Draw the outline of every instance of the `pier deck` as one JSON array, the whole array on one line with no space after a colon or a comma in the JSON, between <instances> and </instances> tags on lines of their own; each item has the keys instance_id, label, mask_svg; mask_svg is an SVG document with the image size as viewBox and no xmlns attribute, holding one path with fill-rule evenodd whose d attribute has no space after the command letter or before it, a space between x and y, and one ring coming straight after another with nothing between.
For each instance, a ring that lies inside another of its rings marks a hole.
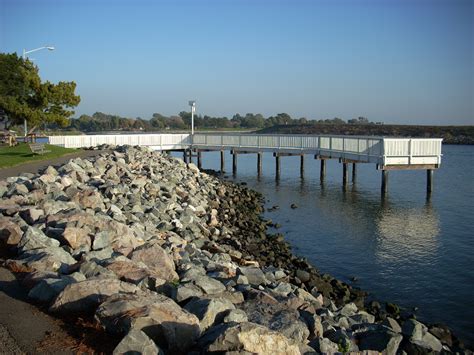
<instances>
[{"instance_id":1,"label":"pier deck","mask_svg":"<svg viewBox=\"0 0 474 355\"><path fill-rule=\"evenodd\" d=\"M314 135L293 135L221 134L197 133L192 136L188 134L147 134L56 136L49 137L50 144L71 148L95 147L104 144L149 146L156 150L166 151L183 150L187 161L187 152L193 151L197 153L198 165L201 165L201 151L221 151L221 170L225 170L223 152L228 149L233 155L233 171L237 171L237 154L256 153L258 157L257 168L261 174L261 153L270 152L276 157L276 174L278 179L280 168L280 157L291 155L301 155L301 169L303 173L304 155L310 154L321 161L321 178L324 177L325 159L338 159L343 165L343 185L347 183L348 168L346 164L353 163L353 178L355 178L355 164L362 163L374 163L378 170L382 170L382 192L387 190L389 170L403 170L422 169L427 170L427 189L431 192L432 186L433 170L439 168L441 161L441 155L442 139L434 138L401 138L366 136Z\"/></svg>"}]
</instances>

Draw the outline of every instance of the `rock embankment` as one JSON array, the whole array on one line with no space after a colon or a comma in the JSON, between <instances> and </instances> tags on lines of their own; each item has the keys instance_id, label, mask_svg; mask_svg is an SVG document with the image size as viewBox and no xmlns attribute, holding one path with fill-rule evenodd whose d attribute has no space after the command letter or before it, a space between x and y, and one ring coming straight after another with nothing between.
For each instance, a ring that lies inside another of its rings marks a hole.
<instances>
[{"instance_id":1,"label":"rock embankment","mask_svg":"<svg viewBox=\"0 0 474 355\"><path fill-rule=\"evenodd\" d=\"M281 235L271 235L266 232L267 222L261 219L262 201L260 194L200 172L195 166L143 148L119 147L113 152L90 159L74 159L57 169L49 167L40 175L26 174L0 182L0 241L15 254L4 263L13 270L21 270L31 299L47 306L50 312L59 316L91 315L105 331L122 337L114 352L138 351L147 354L173 354L217 352L240 352L270 354L299 354L343 352L368 350L393 354L401 352L416 353L460 351L460 345L446 327L428 327L416 320L402 317L397 306L391 305L384 309L375 301L365 310L363 292L319 272L305 260L294 256Z\"/></svg>"}]
</instances>

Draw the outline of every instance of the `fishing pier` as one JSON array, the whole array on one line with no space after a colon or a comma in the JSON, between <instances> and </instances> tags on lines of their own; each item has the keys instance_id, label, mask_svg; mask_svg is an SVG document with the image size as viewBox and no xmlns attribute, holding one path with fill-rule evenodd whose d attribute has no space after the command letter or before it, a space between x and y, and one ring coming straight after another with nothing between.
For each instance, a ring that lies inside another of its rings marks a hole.
<instances>
[{"instance_id":1,"label":"fishing pier","mask_svg":"<svg viewBox=\"0 0 474 355\"><path fill-rule=\"evenodd\" d=\"M320 179L324 182L326 169L326 159L336 159L342 164L342 184L345 189L349 181L349 168L352 167L352 180L355 181L357 172L357 164L375 164L376 169L381 171L381 189L383 194L388 191L389 171L394 170L427 170L427 192L431 192L433 188L433 172L441 165L441 155L442 139L436 138L401 138L366 136L314 135L237 134L194 133L194 135L188 134L131 134L109 135L53 136L48 137L50 144L71 148L80 148L95 147L106 144L117 145L147 146L160 151L182 151L184 162L192 161L193 156L197 158L197 165L201 170L203 152L220 151L220 166L221 172L225 172L225 151L230 151L232 158L232 172L236 174L238 167L238 156L242 154L256 154L256 166L258 175L262 174L262 154L267 153L272 153L275 159L275 177L279 179L282 165L280 157L291 156L300 156L300 172L304 173L305 156L311 156L320 161Z\"/></svg>"}]
</instances>

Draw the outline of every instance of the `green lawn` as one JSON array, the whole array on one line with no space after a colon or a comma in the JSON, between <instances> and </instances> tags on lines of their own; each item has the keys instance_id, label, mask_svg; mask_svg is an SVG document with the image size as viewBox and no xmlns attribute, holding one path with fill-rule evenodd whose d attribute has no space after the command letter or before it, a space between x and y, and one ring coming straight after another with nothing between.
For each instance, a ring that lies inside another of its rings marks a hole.
<instances>
[{"instance_id":1,"label":"green lawn","mask_svg":"<svg viewBox=\"0 0 474 355\"><path fill-rule=\"evenodd\" d=\"M27 144L23 143L13 147L0 147L0 168L9 167L32 161L44 160L58 157L75 152L77 149L66 148L45 144L45 150L51 151L42 155L33 154Z\"/></svg>"}]
</instances>

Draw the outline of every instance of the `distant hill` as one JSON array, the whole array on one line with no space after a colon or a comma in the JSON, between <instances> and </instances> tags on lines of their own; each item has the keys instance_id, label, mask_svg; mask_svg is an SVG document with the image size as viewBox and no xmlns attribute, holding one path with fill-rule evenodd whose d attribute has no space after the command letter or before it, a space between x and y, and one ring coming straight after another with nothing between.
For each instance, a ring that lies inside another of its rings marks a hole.
<instances>
[{"instance_id":1,"label":"distant hill","mask_svg":"<svg viewBox=\"0 0 474 355\"><path fill-rule=\"evenodd\" d=\"M256 133L268 134L272 133L277 134L311 134L322 135L326 134L349 135L389 136L423 138L443 138L443 143L448 144L459 144L474 145L474 126L435 126L401 125L379 125L371 124L365 125L359 124L300 124L298 125L278 125L257 131Z\"/></svg>"}]
</instances>

